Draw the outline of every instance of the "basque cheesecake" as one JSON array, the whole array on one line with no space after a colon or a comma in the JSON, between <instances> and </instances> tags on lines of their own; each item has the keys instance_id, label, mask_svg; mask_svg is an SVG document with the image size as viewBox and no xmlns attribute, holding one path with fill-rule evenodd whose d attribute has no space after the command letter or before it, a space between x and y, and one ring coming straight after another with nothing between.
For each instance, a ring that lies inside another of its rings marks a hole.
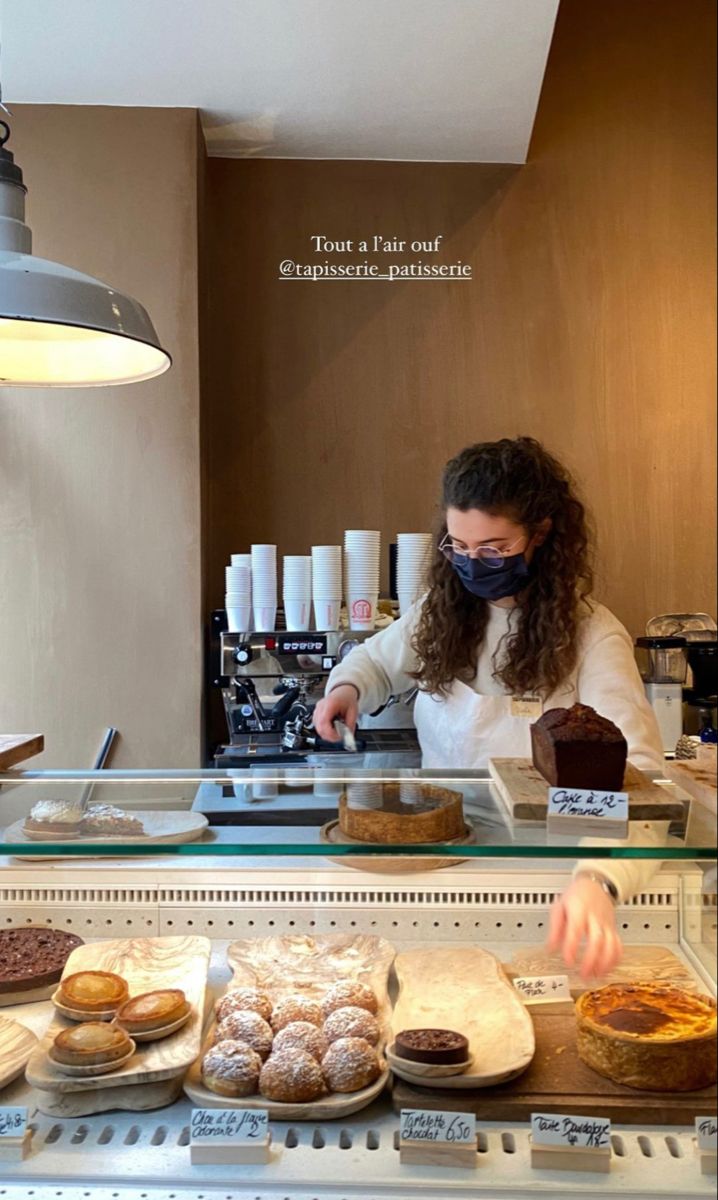
<instances>
[{"instance_id":1,"label":"basque cheesecake","mask_svg":"<svg viewBox=\"0 0 718 1200\"><path fill-rule=\"evenodd\" d=\"M672 986L647 984L615 984L584 993L576 1003L579 1057L592 1069L618 1083L642 1090L687 1092L704 1088L716 1082L716 1002L710 997L694 994Z\"/></svg>"},{"instance_id":2,"label":"basque cheesecake","mask_svg":"<svg viewBox=\"0 0 718 1200\"><path fill-rule=\"evenodd\" d=\"M179 989L162 989L138 995L127 1001L117 1010L115 1022L131 1034L139 1034L157 1031L182 1019L189 1013L190 1007L183 991Z\"/></svg>"},{"instance_id":3,"label":"basque cheesecake","mask_svg":"<svg viewBox=\"0 0 718 1200\"><path fill-rule=\"evenodd\" d=\"M56 1037L50 1050L50 1056L57 1064L77 1067L102 1066L119 1060L130 1054L133 1049L133 1043L126 1032L113 1024L98 1022L87 1022L62 1031Z\"/></svg>"},{"instance_id":4,"label":"basque cheesecake","mask_svg":"<svg viewBox=\"0 0 718 1200\"><path fill-rule=\"evenodd\" d=\"M127 982L119 976L109 972L87 970L69 975L61 980L56 999L59 1004L69 1009L85 1013L104 1013L116 1010L130 997Z\"/></svg>"},{"instance_id":5,"label":"basque cheesecake","mask_svg":"<svg viewBox=\"0 0 718 1200\"><path fill-rule=\"evenodd\" d=\"M354 807L346 793L341 794L339 802L339 825L342 833L351 839L382 844L432 844L460 838L466 834L463 811L463 797L461 793L423 783L416 786L416 794L409 803L402 799L399 783L389 782L382 785L381 808Z\"/></svg>"}]
</instances>

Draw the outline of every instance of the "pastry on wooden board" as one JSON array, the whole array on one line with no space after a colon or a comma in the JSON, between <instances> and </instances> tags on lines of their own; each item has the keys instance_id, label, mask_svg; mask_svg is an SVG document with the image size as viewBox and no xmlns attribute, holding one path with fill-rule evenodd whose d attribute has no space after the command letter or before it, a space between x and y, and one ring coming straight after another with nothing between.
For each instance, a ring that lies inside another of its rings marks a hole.
<instances>
[{"instance_id":1,"label":"pastry on wooden board","mask_svg":"<svg viewBox=\"0 0 718 1200\"><path fill-rule=\"evenodd\" d=\"M130 1034L151 1032L160 1029L177 1021L188 1014L190 1006L182 989L160 989L132 997L120 1006L114 1020Z\"/></svg>"},{"instance_id":2,"label":"pastry on wooden board","mask_svg":"<svg viewBox=\"0 0 718 1200\"><path fill-rule=\"evenodd\" d=\"M272 1101L284 1103L306 1103L321 1098L327 1091L322 1068L312 1054L292 1046L273 1052L263 1065L259 1080L259 1089L262 1095Z\"/></svg>"},{"instance_id":3,"label":"pastry on wooden board","mask_svg":"<svg viewBox=\"0 0 718 1200\"><path fill-rule=\"evenodd\" d=\"M339 800L339 826L342 833L352 839L382 844L404 844L439 843L464 837L466 832L463 810L463 797L461 793L423 783L420 786L420 796L416 802L408 803L402 801L399 782L383 783L381 808L354 807L348 794L344 791Z\"/></svg>"},{"instance_id":4,"label":"pastry on wooden board","mask_svg":"<svg viewBox=\"0 0 718 1200\"><path fill-rule=\"evenodd\" d=\"M103 1022L86 1022L61 1031L56 1037L49 1052L50 1058L60 1065L77 1066L101 1066L125 1057L132 1050L133 1044L126 1031L112 1024Z\"/></svg>"},{"instance_id":5,"label":"pastry on wooden board","mask_svg":"<svg viewBox=\"0 0 718 1200\"><path fill-rule=\"evenodd\" d=\"M76 935L60 930L37 926L0 929L0 993L5 994L28 991L49 986L59 981L68 958L74 949L84 944L81 938Z\"/></svg>"},{"instance_id":6,"label":"pastry on wooden board","mask_svg":"<svg viewBox=\"0 0 718 1200\"><path fill-rule=\"evenodd\" d=\"M586 992L576 1003L578 1054L585 1063L600 1074L618 1083L643 1090L684 1092L702 1089L716 1082L715 1038L717 1026L715 1001L711 998L668 986L644 984L631 985L617 984Z\"/></svg>"},{"instance_id":7,"label":"pastry on wooden board","mask_svg":"<svg viewBox=\"0 0 718 1200\"><path fill-rule=\"evenodd\" d=\"M434 1065L452 1065L465 1063L469 1058L469 1040L462 1034L451 1030L434 1028L405 1030L397 1033L395 1037L394 1052L397 1057L410 1061Z\"/></svg>"},{"instance_id":8,"label":"pastry on wooden board","mask_svg":"<svg viewBox=\"0 0 718 1200\"><path fill-rule=\"evenodd\" d=\"M74 973L62 979L58 990L57 1001L66 1008L86 1013L98 1012L110 1012L116 1010L129 999L129 990L126 981L118 975L110 972L88 970Z\"/></svg>"},{"instance_id":9,"label":"pastry on wooden board","mask_svg":"<svg viewBox=\"0 0 718 1200\"><path fill-rule=\"evenodd\" d=\"M225 1039L212 1046L203 1057L201 1070L203 1083L212 1091L218 1094L230 1097L245 1097L256 1093L263 1061L257 1052L245 1043L238 1040Z\"/></svg>"},{"instance_id":10,"label":"pastry on wooden board","mask_svg":"<svg viewBox=\"0 0 718 1200\"><path fill-rule=\"evenodd\" d=\"M72 839L78 836L83 814L82 805L79 798L65 798L42 799L34 804L25 820L23 828L27 836L32 838L55 837Z\"/></svg>"}]
</instances>

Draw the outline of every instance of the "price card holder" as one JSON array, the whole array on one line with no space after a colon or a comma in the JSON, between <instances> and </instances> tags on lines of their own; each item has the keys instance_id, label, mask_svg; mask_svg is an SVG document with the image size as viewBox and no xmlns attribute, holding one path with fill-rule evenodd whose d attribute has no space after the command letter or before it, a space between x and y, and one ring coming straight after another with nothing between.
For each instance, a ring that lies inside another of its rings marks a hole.
<instances>
[{"instance_id":1,"label":"price card holder","mask_svg":"<svg viewBox=\"0 0 718 1200\"><path fill-rule=\"evenodd\" d=\"M27 1107L0 1107L0 1162L15 1162L24 1160L30 1152L32 1133L27 1127L28 1111Z\"/></svg>"},{"instance_id":2,"label":"price card holder","mask_svg":"<svg viewBox=\"0 0 718 1200\"><path fill-rule=\"evenodd\" d=\"M612 1152L610 1139L611 1123L609 1119L561 1114L536 1113L531 1116L531 1168L599 1173L606 1173L610 1171Z\"/></svg>"},{"instance_id":3,"label":"price card holder","mask_svg":"<svg viewBox=\"0 0 718 1200\"><path fill-rule=\"evenodd\" d=\"M701 1173L705 1175L717 1175L718 1139L718 1118L714 1117L697 1117L695 1123L697 1149L700 1159Z\"/></svg>"},{"instance_id":4,"label":"price card holder","mask_svg":"<svg viewBox=\"0 0 718 1200\"><path fill-rule=\"evenodd\" d=\"M402 1109L400 1119L400 1160L401 1164L439 1166L475 1169L478 1164L476 1121L475 1114L411 1109Z\"/></svg>"},{"instance_id":5,"label":"price card holder","mask_svg":"<svg viewBox=\"0 0 718 1200\"><path fill-rule=\"evenodd\" d=\"M516 977L513 981L514 988L519 992L527 1008L547 1015L573 1013L575 1008L570 989L568 975L548 975L542 976Z\"/></svg>"},{"instance_id":6,"label":"price card holder","mask_svg":"<svg viewBox=\"0 0 718 1200\"><path fill-rule=\"evenodd\" d=\"M628 836L629 807L627 793L550 787L548 794L547 831L559 834L622 839Z\"/></svg>"},{"instance_id":7,"label":"price card holder","mask_svg":"<svg viewBox=\"0 0 718 1200\"><path fill-rule=\"evenodd\" d=\"M271 1139L267 1110L233 1109L196 1109L192 1110L190 1130L190 1159L193 1164L260 1164L269 1162L271 1157Z\"/></svg>"}]
</instances>

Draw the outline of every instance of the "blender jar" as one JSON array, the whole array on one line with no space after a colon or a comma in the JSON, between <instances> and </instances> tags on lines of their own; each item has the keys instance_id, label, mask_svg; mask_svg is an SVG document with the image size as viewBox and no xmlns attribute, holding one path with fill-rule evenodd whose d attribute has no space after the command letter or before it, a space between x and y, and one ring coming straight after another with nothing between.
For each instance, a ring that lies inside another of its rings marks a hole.
<instances>
[{"instance_id":1,"label":"blender jar","mask_svg":"<svg viewBox=\"0 0 718 1200\"><path fill-rule=\"evenodd\" d=\"M670 683L683 684L686 678L687 664L687 643L684 637L646 637L636 639L636 656L640 673L644 683Z\"/></svg>"}]
</instances>

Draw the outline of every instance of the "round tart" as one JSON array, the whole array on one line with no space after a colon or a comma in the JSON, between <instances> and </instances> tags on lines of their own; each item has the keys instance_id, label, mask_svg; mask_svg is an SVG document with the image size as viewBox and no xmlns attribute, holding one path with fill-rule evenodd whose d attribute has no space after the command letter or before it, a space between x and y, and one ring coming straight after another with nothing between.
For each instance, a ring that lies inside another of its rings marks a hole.
<instances>
[{"instance_id":1,"label":"round tart","mask_svg":"<svg viewBox=\"0 0 718 1200\"><path fill-rule=\"evenodd\" d=\"M382 787L382 802L380 810L352 807L348 794L344 792L339 799L339 826L342 833L352 839L383 844L407 844L438 843L463 837L466 831L463 809L463 797L461 793L423 783L413 792L409 804L402 797L402 784L387 781Z\"/></svg>"},{"instance_id":2,"label":"round tart","mask_svg":"<svg viewBox=\"0 0 718 1200\"><path fill-rule=\"evenodd\" d=\"M36 926L0 929L0 994L9 994L43 988L59 981L68 958L74 949L84 944L81 938L65 931Z\"/></svg>"},{"instance_id":3,"label":"round tart","mask_svg":"<svg viewBox=\"0 0 718 1200\"><path fill-rule=\"evenodd\" d=\"M116 1022L131 1034L149 1032L161 1029L185 1017L190 1012L190 1006L183 991L179 989L164 989L141 994L126 1001L116 1013Z\"/></svg>"},{"instance_id":4,"label":"round tart","mask_svg":"<svg viewBox=\"0 0 718 1200\"><path fill-rule=\"evenodd\" d=\"M454 1031L435 1028L404 1030L395 1036L394 1050L395 1056L409 1061L434 1065L451 1065L465 1063L469 1057L469 1044L466 1036Z\"/></svg>"},{"instance_id":5,"label":"round tart","mask_svg":"<svg viewBox=\"0 0 718 1200\"><path fill-rule=\"evenodd\" d=\"M637 984L633 985L615 984L584 993L576 1003L579 1057L592 1069L618 1083L642 1090L687 1092L704 1088L715 1082L717 1073L714 1048L717 1026L715 1000L666 985Z\"/></svg>"},{"instance_id":6,"label":"round tart","mask_svg":"<svg viewBox=\"0 0 718 1200\"><path fill-rule=\"evenodd\" d=\"M382 1065L375 1048L362 1038L348 1037L333 1042L322 1061L322 1069L330 1091L350 1093L361 1090L375 1081L381 1073Z\"/></svg>"},{"instance_id":7,"label":"round tart","mask_svg":"<svg viewBox=\"0 0 718 1200\"><path fill-rule=\"evenodd\" d=\"M83 971L69 975L61 980L57 995L57 999L64 1007L82 1012L106 1012L116 1010L129 999L129 990L126 981L116 974L99 971Z\"/></svg>"},{"instance_id":8,"label":"round tart","mask_svg":"<svg viewBox=\"0 0 718 1200\"><path fill-rule=\"evenodd\" d=\"M262 1064L262 1060L255 1050L241 1041L227 1039L217 1043L207 1051L202 1061L201 1073L204 1084L215 1093L231 1097L243 1097L251 1095L257 1091Z\"/></svg>"},{"instance_id":9,"label":"round tart","mask_svg":"<svg viewBox=\"0 0 718 1200\"><path fill-rule=\"evenodd\" d=\"M272 1055L264 1064L260 1075L259 1086L261 1094L268 1099L278 1102L289 1103L304 1103L317 1099L326 1093L326 1089L322 1069L316 1059L307 1052L292 1047L280 1050Z\"/></svg>"},{"instance_id":10,"label":"round tart","mask_svg":"<svg viewBox=\"0 0 718 1200\"><path fill-rule=\"evenodd\" d=\"M133 1044L127 1033L122 1029L110 1024L98 1022L87 1022L62 1031L57 1035L50 1050L50 1057L57 1063L75 1067L100 1066L123 1058L132 1051Z\"/></svg>"}]
</instances>

